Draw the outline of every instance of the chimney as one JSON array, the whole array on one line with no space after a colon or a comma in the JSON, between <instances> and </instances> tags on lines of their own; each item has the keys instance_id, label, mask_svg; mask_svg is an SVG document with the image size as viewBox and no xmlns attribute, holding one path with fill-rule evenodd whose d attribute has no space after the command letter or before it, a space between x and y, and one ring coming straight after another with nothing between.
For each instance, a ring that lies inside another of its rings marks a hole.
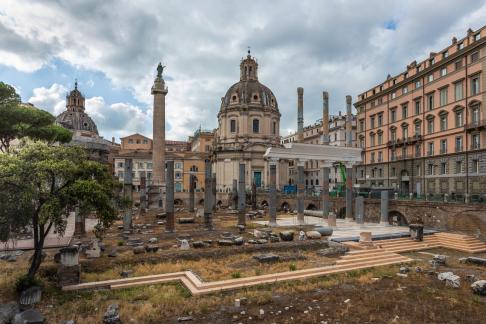
<instances>
[{"instance_id":1,"label":"chimney","mask_svg":"<svg viewBox=\"0 0 486 324\"><path fill-rule=\"evenodd\" d=\"M302 87L298 87L300 88L297 88L298 100L298 113L297 120L298 124L297 131L297 139L299 143L303 143L304 141L303 126L304 121L303 112L303 94L304 90Z\"/></svg>"},{"instance_id":2,"label":"chimney","mask_svg":"<svg viewBox=\"0 0 486 324\"><path fill-rule=\"evenodd\" d=\"M322 131L321 144L328 145L330 140L329 137L329 105L328 107L329 100L329 96L327 91L323 91L323 110L322 127Z\"/></svg>"},{"instance_id":3,"label":"chimney","mask_svg":"<svg viewBox=\"0 0 486 324\"><path fill-rule=\"evenodd\" d=\"M349 94L346 97L346 109L347 107L346 116L346 146L348 147L352 147L352 112L351 108L352 98Z\"/></svg>"}]
</instances>

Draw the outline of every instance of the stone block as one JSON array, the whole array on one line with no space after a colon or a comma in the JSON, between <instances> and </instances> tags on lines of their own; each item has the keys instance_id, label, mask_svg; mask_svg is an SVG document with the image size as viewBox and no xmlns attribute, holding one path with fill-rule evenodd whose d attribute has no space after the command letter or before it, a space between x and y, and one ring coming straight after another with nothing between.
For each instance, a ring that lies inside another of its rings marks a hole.
<instances>
[{"instance_id":1,"label":"stone block","mask_svg":"<svg viewBox=\"0 0 486 324\"><path fill-rule=\"evenodd\" d=\"M467 257L465 261L467 263L483 266L486 266L486 260L485 258L473 257Z\"/></svg>"},{"instance_id":2,"label":"stone block","mask_svg":"<svg viewBox=\"0 0 486 324\"><path fill-rule=\"evenodd\" d=\"M69 285L73 285L78 284L80 283L80 279L81 265L79 264L71 266L65 266L61 264L58 268L57 274L58 284L61 287Z\"/></svg>"},{"instance_id":3,"label":"stone block","mask_svg":"<svg viewBox=\"0 0 486 324\"><path fill-rule=\"evenodd\" d=\"M322 236L319 231L314 230L312 231L307 231L305 234L308 239L321 239Z\"/></svg>"},{"instance_id":4,"label":"stone block","mask_svg":"<svg viewBox=\"0 0 486 324\"><path fill-rule=\"evenodd\" d=\"M294 232L292 231L283 231L279 233L280 239L283 241L293 241L294 237Z\"/></svg>"},{"instance_id":5,"label":"stone block","mask_svg":"<svg viewBox=\"0 0 486 324\"><path fill-rule=\"evenodd\" d=\"M143 246L137 246L133 248L133 253L136 254L141 254L145 253L145 250Z\"/></svg>"},{"instance_id":6,"label":"stone block","mask_svg":"<svg viewBox=\"0 0 486 324\"><path fill-rule=\"evenodd\" d=\"M17 313L19 313L19 306L15 303L11 302L11 303L4 304L0 304L0 323L2 324L11 323L11 322Z\"/></svg>"},{"instance_id":7,"label":"stone block","mask_svg":"<svg viewBox=\"0 0 486 324\"><path fill-rule=\"evenodd\" d=\"M112 304L108 306L107 310L104 315L103 320L103 324L121 324L121 321L119 313L119 305L117 304Z\"/></svg>"},{"instance_id":8,"label":"stone block","mask_svg":"<svg viewBox=\"0 0 486 324\"><path fill-rule=\"evenodd\" d=\"M29 309L15 315L12 324L44 324L45 320L44 316L38 310L34 309Z\"/></svg>"},{"instance_id":9,"label":"stone block","mask_svg":"<svg viewBox=\"0 0 486 324\"><path fill-rule=\"evenodd\" d=\"M481 280L474 282L471 286L471 288L475 294L477 294L482 296L486 296L486 280Z\"/></svg>"},{"instance_id":10,"label":"stone block","mask_svg":"<svg viewBox=\"0 0 486 324\"><path fill-rule=\"evenodd\" d=\"M184 218L179 218L178 221L179 224L190 224L195 223L195 218L193 217L186 218L188 217Z\"/></svg>"},{"instance_id":11,"label":"stone block","mask_svg":"<svg viewBox=\"0 0 486 324\"><path fill-rule=\"evenodd\" d=\"M333 232L333 229L329 227L324 227L318 226L320 227L315 227L314 230L315 231L319 232L321 235L322 236L331 236Z\"/></svg>"},{"instance_id":12,"label":"stone block","mask_svg":"<svg viewBox=\"0 0 486 324\"><path fill-rule=\"evenodd\" d=\"M254 256L253 258L257 260L258 262L263 263L270 263L279 261L280 257L277 255L270 253L266 254L263 254Z\"/></svg>"},{"instance_id":13,"label":"stone block","mask_svg":"<svg viewBox=\"0 0 486 324\"><path fill-rule=\"evenodd\" d=\"M20 299L19 301L21 305L32 305L37 303L40 302L42 295L42 291L40 287L35 286L30 288L29 288L21 292Z\"/></svg>"}]
</instances>

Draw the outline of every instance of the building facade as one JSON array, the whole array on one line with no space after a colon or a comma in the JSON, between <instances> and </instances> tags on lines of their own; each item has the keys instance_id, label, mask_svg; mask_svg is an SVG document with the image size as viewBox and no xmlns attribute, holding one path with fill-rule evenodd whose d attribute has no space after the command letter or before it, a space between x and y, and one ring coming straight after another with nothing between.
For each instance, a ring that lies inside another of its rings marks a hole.
<instances>
[{"instance_id":1,"label":"building facade","mask_svg":"<svg viewBox=\"0 0 486 324\"><path fill-rule=\"evenodd\" d=\"M114 175L118 177L119 181L123 181L124 177L124 165L126 159L132 159L132 181L134 192L134 199L139 200L138 193L140 190L141 178L145 177L147 187L151 184L153 168L152 158L153 140L140 134L134 134L121 139L121 148L119 152L115 157ZM173 141L167 140L165 144L166 156L166 160L174 160L174 189L176 193L181 192L188 192L190 184L190 177L192 174L195 178L195 191L198 192L204 190L204 160L209 157L209 153L190 149L193 145L192 141Z\"/></svg>"},{"instance_id":2,"label":"building facade","mask_svg":"<svg viewBox=\"0 0 486 324\"><path fill-rule=\"evenodd\" d=\"M334 146L346 146L346 116L339 113L338 115L329 117L329 145ZM304 170L305 185L307 189L321 189L321 184L320 183L322 168L319 161L310 161L305 163ZM304 127L303 134L303 143L310 144L320 144L320 139L322 135L322 119L315 123ZM334 190L338 183L343 183L338 164L331 166L329 185L330 190ZM296 183L296 167L294 161L289 161L289 183L294 184ZM298 141L298 133L293 133L281 138L281 144L284 144ZM356 116L353 115L352 120L352 147L357 147L356 134Z\"/></svg>"},{"instance_id":3,"label":"building facade","mask_svg":"<svg viewBox=\"0 0 486 324\"><path fill-rule=\"evenodd\" d=\"M413 194L422 196L426 194L443 195L456 195L466 198L486 193L486 112L484 106L486 98L486 27L476 31L468 30L467 36L459 40L454 37L448 47L430 55L425 61L410 63L405 71L394 77L389 76L385 81L358 95L355 105L357 109L358 144L363 148L363 164L356 168L357 183L364 186L392 188L403 195Z\"/></svg>"},{"instance_id":4,"label":"building facade","mask_svg":"<svg viewBox=\"0 0 486 324\"><path fill-rule=\"evenodd\" d=\"M220 110L218 114L218 127L216 131L213 152L213 170L216 174L217 190L221 192L231 192L234 180L239 180L239 163L245 163L246 185L249 189L253 183L257 188L266 186L269 182L269 172L263 156L267 148L280 146L280 136L279 132L280 120L280 114L276 97L270 89L258 81L258 64L248 51L248 56L240 61L240 80L229 88L225 95L221 100ZM280 163L277 167L277 189L286 181L286 175L287 171L285 163Z\"/></svg>"}]
</instances>

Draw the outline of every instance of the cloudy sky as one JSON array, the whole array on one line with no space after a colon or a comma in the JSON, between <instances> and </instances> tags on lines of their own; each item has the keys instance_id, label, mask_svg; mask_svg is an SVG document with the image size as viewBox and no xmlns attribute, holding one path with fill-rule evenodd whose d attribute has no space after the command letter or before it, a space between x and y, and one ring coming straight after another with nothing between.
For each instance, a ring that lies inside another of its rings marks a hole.
<instances>
[{"instance_id":1,"label":"cloudy sky","mask_svg":"<svg viewBox=\"0 0 486 324\"><path fill-rule=\"evenodd\" d=\"M351 94L354 100L357 94L384 80L387 74L399 74L412 61L425 59L430 51L438 51L449 44L453 36L464 37L468 28L477 29L486 23L486 0L362 1L300 1L221 0L217 1L143 0L0 0L0 81L14 85L24 100L57 115L64 109L66 92L73 88L75 77L86 98L87 109L105 138L120 137L136 132L151 136L152 100L150 90L159 60L167 66L164 72L169 91L166 108L168 139L185 139L201 125L208 130L216 127L220 99L231 85L239 80L239 60L246 55L248 45L259 61L259 80L272 89L277 98L282 115L281 134L285 135L296 127L296 87L304 86L305 124L311 124L321 116L322 90L329 90L331 114L345 110L345 94Z\"/></svg>"}]
</instances>

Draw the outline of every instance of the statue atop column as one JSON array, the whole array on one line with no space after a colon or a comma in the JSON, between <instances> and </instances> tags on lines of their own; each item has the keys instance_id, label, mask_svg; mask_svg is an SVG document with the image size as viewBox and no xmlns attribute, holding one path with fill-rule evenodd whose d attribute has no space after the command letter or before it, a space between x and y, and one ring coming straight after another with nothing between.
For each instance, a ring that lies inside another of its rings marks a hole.
<instances>
[{"instance_id":1,"label":"statue atop column","mask_svg":"<svg viewBox=\"0 0 486 324\"><path fill-rule=\"evenodd\" d=\"M166 66L163 66L160 61L157 67L157 79L162 79L162 77L163 71Z\"/></svg>"}]
</instances>

